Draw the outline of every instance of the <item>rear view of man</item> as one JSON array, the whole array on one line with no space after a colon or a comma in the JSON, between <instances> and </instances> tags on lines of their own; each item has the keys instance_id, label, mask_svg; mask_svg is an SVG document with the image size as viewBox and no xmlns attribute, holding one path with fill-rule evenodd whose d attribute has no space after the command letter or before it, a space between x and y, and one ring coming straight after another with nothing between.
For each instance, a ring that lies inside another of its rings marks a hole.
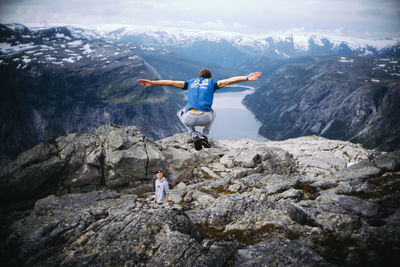
<instances>
[{"instance_id":1,"label":"rear view of man","mask_svg":"<svg viewBox=\"0 0 400 267\"><path fill-rule=\"evenodd\" d=\"M141 79L137 81L144 86L147 87L154 85L163 86L174 86L188 91L188 104L185 112L181 112L181 119L188 130L194 142L195 149L200 151L203 147L208 148L211 147L208 141L208 137L211 126L215 118L215 113L212 109L214 94L216 90L231 84L246 81L255 81L263 74L259 72L252 73L246 76L237 76L218 81L212 78L211 70L203 69L199 73L198 78L187 81L159 80L152 81ZM204 127L201 133L195 130L196 126Z\"/></svg>"}]
</instances>

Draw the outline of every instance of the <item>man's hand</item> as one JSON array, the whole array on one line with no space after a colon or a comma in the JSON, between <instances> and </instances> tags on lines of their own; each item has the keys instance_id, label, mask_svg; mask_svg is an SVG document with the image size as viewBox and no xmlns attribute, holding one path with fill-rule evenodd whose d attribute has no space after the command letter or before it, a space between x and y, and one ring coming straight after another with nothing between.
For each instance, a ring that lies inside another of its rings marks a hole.
<instances>
[{"instance_id":1,"label":"man's hand","mask_svg":"<svg viewBox=\"0 0 400 267\"><path fill-rule=\"evenodd\" d=\"M153 202L156 204L156 197Z\"/></svg>"},{"instance_id":2,"label":"man's hand","mask_svg":"<svg viewBox=\"0 0 400 267\"><path fill-rule=\"evenodd\" d=\"M260 72L255 72L253 73L252 73L247 76L249 81L255 81L263 74Z\"/></svg>"},{"instance_id":3,"label":"man's hand","mask_svg":"<svg viewBox=\"0 0 400 267\"><path fill-rule=\"evenodd\" d=\"M139 79L138 82L142 85L146 87L150 87L152 84L153 83L149 80Z\"/></svg>"},{"instance_id":4,"label":"man's hand","mask_svg":"<svg viewBox=\"0 0 400 267\"><path fill-rule=\"evenodd\" d=\"M255 81L263 74L260 72L255 72L245 76L237 76L226 79L220 80L217 82L219 88L235 83L249 81Z\"/></svg>"}]
</instances>

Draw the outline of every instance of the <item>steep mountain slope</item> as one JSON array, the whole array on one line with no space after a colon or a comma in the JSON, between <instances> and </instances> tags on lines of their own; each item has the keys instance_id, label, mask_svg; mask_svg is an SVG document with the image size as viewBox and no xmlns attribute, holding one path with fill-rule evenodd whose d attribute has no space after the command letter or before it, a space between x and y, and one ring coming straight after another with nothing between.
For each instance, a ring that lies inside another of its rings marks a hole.
<instances>
[{"instance_id":1,"label":"steep mountain slope","mask_svg":"<svg viewBox=\"0 0 400 267\"><path fill-rule=\"evenodd\" d=\"M0 143L0 156L5 157L14 157L18 153L31 147L39 142L74 132L89 132L106 123L116 123L124 125L135 124L150 137L158 139L185 130L176 115L178 109L182 104L183 97L179 92L166 91L162 88L144 88L137 83L138 78L155 78L140 57L133 53L128 47L103 40L78 38L72 34L68 28L62 27L31 31L22 25L14 24L12 25L0 25L0 78L2 82L0 89L1 105L0 110L0 135L2 140L8 140Z\"/></svg>"},{"instance_id":2,"label":"steep mountain slope","mask_svg":"<svg viewBox=\"0 0 400 267\"><path fill-rule=\"evenodd\" d=\"M395 56L400 54L400 42L397 42L396 44L389 46L386 47L381 50L381 54L384 55L391 56Z\"/></svg>"},{"instance_id":3,"label":"steep mountain slope","mask_svg":"<svg viewBox=\"0 0 400 267\"><path fill-rule=\"evenodd\" d=\"M278 69L286 65L291 64L302 64L315 62L328 57L319 56L317 57L307 56L291 58L280 58L280 59L261 56L263 57L252 58L248 59L245 63L238 67L245 73L250 73L256 71L262 72L262 76L258 80L260 84L265 84L270 76Z\"/></svg>"},{"instance_id":4,"label":"steep mountain slope","mask_svg":"<svg viewBox=\"0 0 400 267\"><path fill-rule=\"evenodd\" d=\"M325 137L363 143L366 147L387 150L400 149L400 109L398 103L400 103L400 65L397 58L339 57L341 58L326 59L313 63L286 65L274 73L268 80L267 84L245 98L244 102L248 108L254 112L256 116L262 123L259 133L270 139L277 140L313 134L320 135Z\"/></svg>"},{"instance_id":5,"label":"steep mountain slope","mask_svg":"<svg viewBox=\"0 0 400 267\"><path fill-rule=\"evenodd\" d=\"M160 79L187 80L194 78L202 68L209 68L212 72L214 78L219 79L241 74L239 68L229 67L221 67L220 65L202 62L185 55L177 48L165 49L153 49L149 50L134 46L130 46L132 51L141 56L146 62L150 64L154 71Z\"/></svg>"}]
</instances>

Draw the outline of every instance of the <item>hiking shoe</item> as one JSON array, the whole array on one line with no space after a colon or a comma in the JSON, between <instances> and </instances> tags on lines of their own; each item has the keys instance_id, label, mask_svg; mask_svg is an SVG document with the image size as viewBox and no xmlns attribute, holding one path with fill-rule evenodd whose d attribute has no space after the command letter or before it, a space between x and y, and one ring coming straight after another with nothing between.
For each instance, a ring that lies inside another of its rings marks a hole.
<instances>
[{"instance_id":1,"label":"hiking shoe","mask_svg":"<svg viewBox=\"0 0 400 267\"><path fill-rule=\"evenodd\" d=\"M197 136L196 135L193 139L195 148L197 150L201 150L202 148L202 139L201 139Z\"/></svg>"},{"instance_id":2,"label":"hiking shoe","mask_svg":"<svg viewBox=\"0 0 400 267\"><path fill-rule=\"evenodd\" d=\"M208 148L212 147L211 146L209 142L208 143L208 138L206 136L202 136L205 137L201 139L201 143L203 147Z\"/></svg>"}]
</instances>

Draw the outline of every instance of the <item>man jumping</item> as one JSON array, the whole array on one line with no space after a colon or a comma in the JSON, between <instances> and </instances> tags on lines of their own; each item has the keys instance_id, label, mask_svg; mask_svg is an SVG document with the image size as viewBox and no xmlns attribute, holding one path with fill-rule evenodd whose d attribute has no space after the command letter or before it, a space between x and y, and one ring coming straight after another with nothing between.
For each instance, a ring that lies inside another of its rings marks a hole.
<instances>
[{"instance_id":1,"label":"man jumping","mask_svg":"<svg viewBox=\"0 0 400 267\"><path fill-rule=\"evenodd\" d=\"M215 118L215 112L211 108L213 103L214 93L216 90L231 84L246 81L255 81L263 74L259 72L252 73L246 76L237 76L222 80L217 81L213 79L210 69L202 69L199 73L197 78L188 81L156 80L153 81L141 79L137 81L144 86L149 87L153 85L162 86L174 86L188 91L188 104L185 112L181 111L181 119L188 130L194 142L195 149L200 151L203 147L208 148L211 147L208 141L208 137L211 126ZM196 126L200 126L204 127L202 133L197 132L195 129Z\"/></svg>"}]
</instances>

